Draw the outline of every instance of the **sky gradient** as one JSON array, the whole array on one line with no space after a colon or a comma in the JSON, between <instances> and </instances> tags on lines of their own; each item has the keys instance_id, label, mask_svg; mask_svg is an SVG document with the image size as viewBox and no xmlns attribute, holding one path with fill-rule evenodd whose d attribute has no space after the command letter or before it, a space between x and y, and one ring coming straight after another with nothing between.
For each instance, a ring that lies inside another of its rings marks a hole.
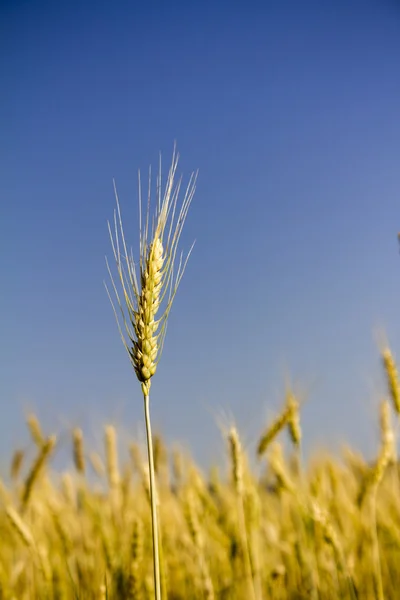
<instances>
[{"instance_id":1,"label":"sky gradient","mask_svg":"<svg viewBox=\"0 0 400 600\"><path fill-rule=\"evenodd\" d=\"M152 423L169 439L187 443L196 459L209 463L222 448L218 424L233 416L249 449L281 403L287 374L307 400L302 417L306 448L337 447L344 440L369 453L375 451L377 402L385 391L377 345L377 331L386 331L393 351L400 357L400 259L396 237L400 226L400 5L391 1L223 3L102 2L64 3L15 1L0 5L1 105L0 180L1 203L0 386L1 397L0 456L27 442L23 414L35 410L49 434L78 425L99 445L103 423L114 422L125 437L138 435L143 425L141 391L121 343L103 283L107 276L104 257L112 255L106 226L115 206L112 181L116 180L128 241L138 252L137 171L157 166L160 151L166 173L175 139L181 156L179 167L186 183L192 170L199 169L198 187L181 240L182 250L197 241L172 311L162 360L152 386Z\"/></svg>"}]
</instances>

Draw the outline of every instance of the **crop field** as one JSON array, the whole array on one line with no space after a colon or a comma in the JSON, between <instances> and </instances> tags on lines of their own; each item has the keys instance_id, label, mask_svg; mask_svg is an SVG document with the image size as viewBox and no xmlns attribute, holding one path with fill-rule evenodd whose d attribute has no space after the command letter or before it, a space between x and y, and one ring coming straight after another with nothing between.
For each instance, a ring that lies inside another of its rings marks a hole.
<instances>
[{"instance_id":1,"label":"crop field","mask_svg":"<svg viewBox=\"0 0 400 600\"><path fill-rule=\"evenodd\" d=\"M195 600L199 599L266 600L400 599L400 478L396 449L396 432L400 414L400 384L395 360L387 344L381 346L381 366L386 378L386 391L379 404L380 444L376 459L371 462L349 449L340 456L314 456L306 464L302 457L301 403L293 389L287 388L280 411L255 440L256 456L248 456L238 424L231 423L224 428L225 457L215 457L215 466L205 474L185 451L167 447L160 435L152 435L150 415L150 388L161 356L169 313L191 251L184 258L178 251L178 243L196 186L196 173L191 176L181 204L178 200L182 181L174 182L179 157L175 151L163 193L161 170L156 183L157 199L152 215L150 185L146 213L140 207L139 258L136 262L126 243L118 197L113 221L109 226L114 268L107 262L110 279L107 290L125 348L143 394L146 435L146 446L128 442L128 461L118 458L118 430L110 424L104 428L104 452L94 454L79 427L68 432L72 461L67 472L56 472L51 461L66 433L44 431L33 413L27 419L32 441L29 451L16 450L0 488L0 600L106 600Z\"/></svg>"},{"instance_id":2,"label":"crop field","mask_svg":"<svg viewBox=\"0 0 400 600\"><path fill-rule=\"evenodd\" d=\"M258 464L245 453L237 426L226 428L226 460L216 462L229 465L225 472L215 466L205 475L185 451L166 447L161 436L153 436L159 538L160 586L163 599L314 599L397 598L400 587L400 542L399 473L395 450L395 422L399 415L399 385L396 366L388 348L381 353L388 385L387 396L380 404L381 445L374 463L349 450L337 457L311 458L309 465L302 464L300 406L293 391L288 390L279 415L264 429L258 442ZM91 453L79 428L71 432L71 469L58 473L52 470L52 458L57 449L57 437L43 432L35 415L27 417L32 440L28 460L23 451L14 452L7 483L1 486L0 540L0 598L5 600L44 599L153 599L154 588L149 476L146 450L135 443L129 444L129 460L124 464L119 460L116 428L105 426L103 455Z\"/></svg>"}]
</instances>

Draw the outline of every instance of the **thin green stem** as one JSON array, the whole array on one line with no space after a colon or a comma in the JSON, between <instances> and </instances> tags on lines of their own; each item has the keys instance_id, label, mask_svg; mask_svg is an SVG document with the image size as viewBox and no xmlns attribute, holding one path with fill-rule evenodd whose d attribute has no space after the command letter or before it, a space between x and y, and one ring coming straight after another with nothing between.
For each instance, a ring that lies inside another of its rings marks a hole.
<instances>
[{"instance_id":1,"label":"thin green stem","mask_svg":"<svg viewBox=\"0 0 400 600\"><path fill-rule=\"evenodd\" d=\"M144 395L144 402L148 457L150 485L151 507L152 530L153 546L153 562L154 574L155 600L161 600L160 568L159 553L159 546L158 542L159 538L158 531L157 504L157 497L155 477L153 451L153 447L151 427L149 405L149 394Z\"/></svg>"}]
</instances>

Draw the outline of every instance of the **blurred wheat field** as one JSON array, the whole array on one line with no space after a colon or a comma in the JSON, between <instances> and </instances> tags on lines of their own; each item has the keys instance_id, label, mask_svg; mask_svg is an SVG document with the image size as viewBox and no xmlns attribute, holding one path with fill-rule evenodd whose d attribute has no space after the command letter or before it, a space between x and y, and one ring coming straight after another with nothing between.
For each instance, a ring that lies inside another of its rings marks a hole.
<instances>
[{"instance_id":1,"label":"blurred wheat field","mask_svg":"<svg viewBox=\"0 0 400 600\"><path fill-rule=\"evenodd\" d=\"M388 397L380 403L381 444L376 460L370 463L349 449L341 456L312 457L308 465L301 464L300 406L292 392L288 392L280 414L260 435L258 446L259 468L251 468L237 426L226 430L226 472L214 466L206 476L185 452L167 448L161 436L155 436L153 442L157 487L157 505L161 529L160 556L163 599L273 599L400 598L400 478L396 452L394 419L398 418L398 376L393 358L388 350L381 355L388 383ZM57 437L44 434L34 414L27 418L35 456L28 463L23 451L17 449L11 461L9 483L1 483L0 546L0 598L5 600L44 599L145 599L154 597L148 465L144 451L136 442L129 445L129 460L123 465L117 453L117 431L112 425L104 428L104 455L91 454L80 428L71 434L71 469L57 474L50 465L57 448Z\"/></svg>"}]
</instances>

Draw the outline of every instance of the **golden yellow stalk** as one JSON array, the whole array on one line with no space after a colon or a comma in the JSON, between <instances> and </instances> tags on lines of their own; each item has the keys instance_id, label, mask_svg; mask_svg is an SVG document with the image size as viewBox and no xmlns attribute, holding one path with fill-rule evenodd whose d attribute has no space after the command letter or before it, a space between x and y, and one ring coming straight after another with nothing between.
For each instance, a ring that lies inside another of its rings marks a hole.
<instances>
[{"instance_id":1,"label":"golden yellow stalk","mask_svg":"<svg viewBox=\"0 0 400 600\"><path fill-rule=\"evenodd\" d=\"M140 249L139 268L139 281L132 253L127 250L118 197L115 189L117 209L114 215L114 232L109 223L109 231L122 295L121 299L109 265L107 264L112 286L121 315L125 332L124 334L118 318L117 311L108 289L107 290L117 321L121 337L141 386L144 400L151 501L155 594L156 600L161 599L158 527L156 499L156 489L149 403L151 380L155 373L162 351L168 317L191 251L183 262L181 257L175 274L174 269L177 247L186 217L195 191L196 175L192 173L180 210L177 209L181 180L175 186L175 178L178 161L178 156L174 151L163 198L161 192L161 163L157 184L157 202L154 219L150 225L151 175L150 170L147 215L142 229L141 189L139 176Z\"/></svg>"}]
</instances>

